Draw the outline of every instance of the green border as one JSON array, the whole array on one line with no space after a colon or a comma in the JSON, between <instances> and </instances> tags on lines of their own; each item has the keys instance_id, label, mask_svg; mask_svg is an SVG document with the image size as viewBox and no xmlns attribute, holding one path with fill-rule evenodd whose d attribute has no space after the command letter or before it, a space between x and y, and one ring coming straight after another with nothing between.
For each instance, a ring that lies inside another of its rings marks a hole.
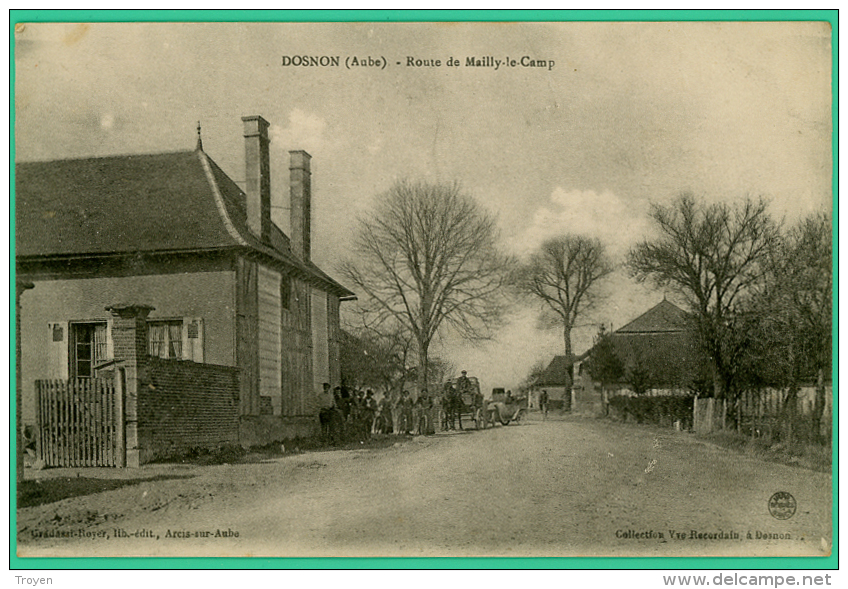
<instances>
[{"instance_id":1,"label":"green border","mask_svg":"<svg viewBox=\"0 0 848 589\"><path fill-rule=\"evenodd\" d=\"M838 10L624 10L620 11L584 10L289 10L267 11L232 10L10 10L10 220L14 218L14 84L15 80L14 31L17 22L238 22L349 22L506 21L511 22L562 21L826 21L832 25L833 158L834 302L833 342L834 348L833 381L833 417L838 425L838 60ZM833 428L833 549L830 557L668 557L611 558L605 557L517 558L222 558L198 557L176 558L157 557L129 558L17 558L16 553L16 511L10 503L10 569L346 569L703 569L838 569L838 427ZM14 224L10 222L10 350L14 350L14 321L15 315ZM15 497L15 426L10 426L10 497ZM14 354L10 352L10 391L15 389L15 373L11 370ZM10 420L16 415L15 400L10 394Z\"/></svg>"}]
</instances>

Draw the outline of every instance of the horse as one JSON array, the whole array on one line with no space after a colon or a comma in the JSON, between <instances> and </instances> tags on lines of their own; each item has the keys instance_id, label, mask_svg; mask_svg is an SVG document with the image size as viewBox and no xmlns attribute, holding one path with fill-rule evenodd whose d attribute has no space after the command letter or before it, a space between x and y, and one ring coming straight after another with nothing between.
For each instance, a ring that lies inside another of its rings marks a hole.
<instances>
[{"instance_id":1,"label":"horse","mask_svg":"<svg viewBox=\"0 0 848 589\"><path fill-rule=\"evenodd\" d=\"M444 419L442 426L442 430L455 429L458 421L460 431L463 429L461 417L463 406L461 397L454 392L443 396L441 405L442 405Z\"/></svg>"}]
</instances>

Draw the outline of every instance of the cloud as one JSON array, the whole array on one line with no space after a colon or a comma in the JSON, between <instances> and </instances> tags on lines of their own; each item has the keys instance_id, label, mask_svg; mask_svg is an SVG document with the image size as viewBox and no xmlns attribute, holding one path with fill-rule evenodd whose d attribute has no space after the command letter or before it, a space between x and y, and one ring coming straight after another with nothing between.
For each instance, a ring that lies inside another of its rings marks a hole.
<instances>
[{"instance_id":1,"label":"cloud","mask_svg":"<svg viewBox=\"0 0 848 589\"><path fill-rule=\"evenodd\" d=\"M271 124L270 131L272 143L287 149L303 149L313 154L319 151L324 147L326 142L324 134L327 127L326 121L318 115L295 108L289 114L287 127Z\"/></svg>"},{"instance_id":2,"label":"cloud","mask_svg":"<svg viewBox=\"0 0 848 589\"><path fill-rule=\"evenodd\" d=\"M558 186L552 192L547 203L533 211L528 228L508 241L510 248L519 255L526 255L540 246L546 239L568 233L579 234L600 238L612 255L622 255L649 231L647 202L634 198L623 198L608 190L603 191L568 189Z\"/></svg>"}]
</instances>

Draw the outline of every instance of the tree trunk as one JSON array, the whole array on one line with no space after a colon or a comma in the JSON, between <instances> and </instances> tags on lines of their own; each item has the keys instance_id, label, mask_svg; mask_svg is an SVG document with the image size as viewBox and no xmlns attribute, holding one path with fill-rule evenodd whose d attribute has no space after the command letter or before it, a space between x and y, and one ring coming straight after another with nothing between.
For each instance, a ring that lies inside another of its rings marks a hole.
<instances>
[{"instance_id":1,"label":"tree trunk","mask_svg":"<svg viewBox=\"0 0 848 589\"><path fill-rule=\"evenodd\" d=\"M816 389L815 403L813 413L813 426L814 430L813 434L818 442L826 442L825 436L822 435L822 420L826 404L826 391L824 383L824 368L819 368L817 372Z\"/></svg>"},{"instance_id":2,"label":"tree trunk","mask_svg":"<svg viewBox=\"0 0 848 589\"><path fill-rule=\"evenodd\" d=\"M725 396L726 392L725 381L724 383L722 372L715 359L715 357L711 360L713 375L713 395L716 400L722 400Z\"/></svg>"},{"instance_id":3,"label":"tree trunk","mask_svg":"<svg viewBox=\"0 0 848 589\"><path fill-rule=\"evenodd\" d=\"M419 368L417 380L418 388L418 395L420 395L424 390L428 388L428 377L429 369L428 354L429 342L424 342L418 341Z\"/></svg>"},{"instance_id":4,"label":"tree trunk","mask_svg":"<svg viewBox=\"0 0 848 589\"><path fill-rule=\"evenodd\" d=\"M794 379L790 385L781 412L784 423L784 436L787 447L791 447L793 442L795 426L797 422L798 386Z\"/></svg>"},{"instance_id":5,"label":"tree trunk","mask_svg":"<svg viewBox=\"0 0 848 589\"><path fill-rule=\"evenodd\" d=\"M566 363L564 379L565 387L563 398L564 405L565 410L567 402L567 409L571 410L571 394L573 383L573 357L571 336L572 326L566 323L563 332Z\"/></svg>"}]
</instances>

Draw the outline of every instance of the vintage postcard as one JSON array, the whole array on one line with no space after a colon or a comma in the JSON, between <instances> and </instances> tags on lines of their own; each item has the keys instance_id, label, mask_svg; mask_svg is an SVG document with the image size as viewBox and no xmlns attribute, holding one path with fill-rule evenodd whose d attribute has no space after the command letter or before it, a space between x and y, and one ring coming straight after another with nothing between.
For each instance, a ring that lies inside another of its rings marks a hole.
<instances>
[{"instance_id":1,"label":"vintage postcard","mask_svg":"<svg viewBox=\"0 0 848 589\"><path fill-rule=\"evenodd\" d=\"M812 19L782 22L47 22L22 20L14 25L14 201L17 364L17 552L18 558L115 556L300 557L524 557L831 556L833 541L833 201L833 32L829 21Z\"/></svg>"}]
</instances>

